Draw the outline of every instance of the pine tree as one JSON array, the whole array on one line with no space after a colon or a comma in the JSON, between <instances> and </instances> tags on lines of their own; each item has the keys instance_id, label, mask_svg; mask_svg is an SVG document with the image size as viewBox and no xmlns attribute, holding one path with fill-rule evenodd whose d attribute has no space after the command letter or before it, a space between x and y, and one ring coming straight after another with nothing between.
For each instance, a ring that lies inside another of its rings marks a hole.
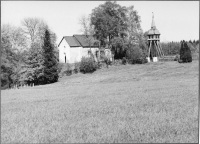
<instances>
[{"instance_id":1,"label":"pine tree","mask_svg":"<svg viewBox=\"0 0 200 144\"><path fill-rule=\"evenodd\" d=\"M180 54L180 58L181 62L187 62L185 63L189 62L192 62L192 57L190 48L188 46L187 42L183 41L181 44Z\"/></svg>"},{"instance_id":2,"label":"pine tree","mask_svg":"<svg viewBox=\"0 0 200 144\"><path fill-rule=\"evenodd\" d=\"M55 54L55 52L53 44L51 42L50 33L48 29L46 29L45 32L43 47L42 46L43 50L43 54L44 62L43 64L44 68L44 83L42 84L47 84L55 82L57 82L58 78L58 64Z\"/></svg>"},{"instance_id":3,"label":"pine tree","mask_svg":"<svg viewBox=\"0 0 200 144\"><path fill-rule=\"evenodd\" d=\"M26 65L25 65L24 69L22 69L20 74L21 76L21 81L23 81L29 84L30 83L34 83L34 85L42 84L43 82L43 57L41 49L39 45L40 44L34 43L31 46L31 47L28 53L28 57L26 61Z\"/></svg>"}]
</instances>

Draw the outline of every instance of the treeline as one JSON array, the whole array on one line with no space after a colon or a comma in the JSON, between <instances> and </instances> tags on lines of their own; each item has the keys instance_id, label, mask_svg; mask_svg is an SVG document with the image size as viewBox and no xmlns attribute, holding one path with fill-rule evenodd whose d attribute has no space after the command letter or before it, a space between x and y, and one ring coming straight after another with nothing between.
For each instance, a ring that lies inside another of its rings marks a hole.
<instances>
[{"instance_id":1,"label":"treeline","mask_svg":"<svg viewBox=\"0 0 200 144\"><path fill-rule=\"evenodd\" d=\"M181 46L181 43L179 42L169 42L165 43L161 42L161 46L165 55L179 55L180 50ZM193 41L189 40L191 41L186 41L186 42L188 45L190 49L192 54L199 53L199 40Z\"/></svg>"},{"instance_id":2,"label":"treeline","mask_svg":"<svg viewBox=\"0 0 200 144\"><path fill-rule=\"evenodd\" d=\"M12 26L8 24L3 24L1 28L1 89L10 88L17 85L18 86L26 84L32 84L36 85L50 83L57 81L58 77L57 62L58 64L58 50L56 44L56 34L50 30L47 24L42 19L34 18L25 18L22 22L20 27Z\"/></svg>"}]
</instances>

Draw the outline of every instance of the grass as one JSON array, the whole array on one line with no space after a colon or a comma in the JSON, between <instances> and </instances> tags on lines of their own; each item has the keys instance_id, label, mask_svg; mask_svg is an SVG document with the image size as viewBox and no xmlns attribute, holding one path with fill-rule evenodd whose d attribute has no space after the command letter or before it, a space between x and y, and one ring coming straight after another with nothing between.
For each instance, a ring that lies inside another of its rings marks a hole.
<instances>
[{"instance_id":1,"label":"grass","mask_svg":"<svg viewBox=\"0 0 200 144\"><path fill-rule=\"evenodd\" d=\"M112 66L107 69L101 69L91 74L76 74L67 77L63 77L58 83L42 86L36 86L31 88L12 90L7 90L1 91L1 143L86 143L90 142L97 143L119 143L129 143L127 142L137 143L154 142L152 143L174 142L172 143L198 142L198 61L193 61L192 63L180 64L176 62L165 62L151 63L140 65L132 65Z\"/></svg>"}]
</instances>

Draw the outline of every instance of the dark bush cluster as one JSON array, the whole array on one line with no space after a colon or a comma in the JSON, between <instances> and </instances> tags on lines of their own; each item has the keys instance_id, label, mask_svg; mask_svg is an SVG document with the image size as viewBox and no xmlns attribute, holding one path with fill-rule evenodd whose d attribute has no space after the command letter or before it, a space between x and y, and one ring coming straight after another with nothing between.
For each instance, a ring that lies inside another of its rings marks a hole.
<instances>
[{"instance_id":1,"label":"dark bush cluster","mask_svg":"<svg viewBox=\"0 0 200 144\"><path fill-rule=\"evenodd\" d=\"M125 65L127 64L127 60L124 56L122 59L122 64Z\"/></svg>"},{"instance_id":2,"label":"dark bush cluster","mask_svg":"<svg viewBox=\"0 0 200 144\"><path fill-rule=\"evenodd\" d=\"M72 75L72 70L65 70L64 72L63 70L63 75L69 76Z\"/></svg>"},{"instance_id":3,"label":"dark bush cluster","mask_svg":"<svg viewBox=\"0 0 200 144\"><path fill-rule=\"evenodd\" d=\"M187 42L183 41L181 43L180 54L180 58L179 62L182 63L192 62L192 56L190 48L188 46Z\"/></svg>"},{"instance_id":4,"label":"dark bush cluster","mask_svg":"<svg viewBox=\"0 0 200 144\"><path fill-rule=\"evenodd\" d=\"M94 60L92 58L88 57L82 57L80 64L80 72L85 73L91 73L95 71L97 71L95 70L99 67L98 66Z\"/></svg>"},{"instance_id":5,"label":"dark bush cluster","mask_svg":"<svg viewBox=\"0 0 200 144\"><path fill-rule=\"evenodd\" d=\"M145 55L141 48L138 46L131 46L133 47L129 47L126 52L126 57L129 63L132 64L140 64L147 63L147 60Z\"/></svg>"}]
</instances>

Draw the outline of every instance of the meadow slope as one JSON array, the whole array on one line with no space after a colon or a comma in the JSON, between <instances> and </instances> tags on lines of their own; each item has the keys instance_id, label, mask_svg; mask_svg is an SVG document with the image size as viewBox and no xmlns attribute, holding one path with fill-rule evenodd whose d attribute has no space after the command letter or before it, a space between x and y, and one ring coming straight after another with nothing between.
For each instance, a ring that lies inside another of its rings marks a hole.
<instances>
[{"instance_id":1,"label":"meadow slope","mask_svg":"<svg viewBox=\"0 0 200 144\"><path fill-rule=\"evenodd\" d=\"M105 142L109 143L118 142L124 143L133 142L152 143L172 142L177 143L182 142L198 142L198 80L199 72L198 61L193 61L192 63L180 64L176 62L166 62L150 63L139 65L112 66L107 69L102 69L97 71L92 74L76 74L62 78L60 81L54 84L14 90L5 90L1 91L1 143L86 143L90 142L101 143Z\"/></svg>"}]
</instances>

